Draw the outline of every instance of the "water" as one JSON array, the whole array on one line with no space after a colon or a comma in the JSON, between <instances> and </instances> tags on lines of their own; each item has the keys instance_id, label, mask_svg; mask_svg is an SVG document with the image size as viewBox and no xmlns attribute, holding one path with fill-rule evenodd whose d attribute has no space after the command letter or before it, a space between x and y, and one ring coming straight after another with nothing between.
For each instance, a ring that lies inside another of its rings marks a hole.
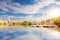
<instances>
[{"instance_id":1,"label":"water","mask_svg":"<svg viewBox=\"0 0 60 40\"><path fill-rule=\"evenodd\" d=\"M0 40L60 40L60 32L55 31L45 28L41 28L43 29L39 28L10 28L6 29L7 28L3 29L0 29Z\"/></svg>"}]
</instances>

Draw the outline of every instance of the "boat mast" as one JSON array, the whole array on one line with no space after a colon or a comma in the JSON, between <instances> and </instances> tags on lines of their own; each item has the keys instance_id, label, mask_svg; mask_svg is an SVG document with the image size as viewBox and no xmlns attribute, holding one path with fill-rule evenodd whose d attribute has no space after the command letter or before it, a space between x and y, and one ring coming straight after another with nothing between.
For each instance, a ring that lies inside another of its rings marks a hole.
<instances>
[{"instance_id":1,"label":"boat mast","mask_svg":"<svg viewBox=\"0 0 60 40\"><path fill-rule=\"evenodd\" d=\"M46 24L46 12L45 14L45 26Z\"/></svg>"},{"instance_id":2,"label":"boat mast","mask_svg":"<svg viewBox=\"0 0 60 40\"><path fill-rule=\"evenodd\" d=\"M8 17L8 23L10 23L10 17Z\"/></svg>"},{"instance_id":3,"label":"boat mast","mask_svg":"<svg viewBox=\"0 0 60 40\"><path fill-rule=\"evenodd\" d=\"M11 23L9 15L8 18L8 25L11 26Z\"/></svg>"}]
</instances>

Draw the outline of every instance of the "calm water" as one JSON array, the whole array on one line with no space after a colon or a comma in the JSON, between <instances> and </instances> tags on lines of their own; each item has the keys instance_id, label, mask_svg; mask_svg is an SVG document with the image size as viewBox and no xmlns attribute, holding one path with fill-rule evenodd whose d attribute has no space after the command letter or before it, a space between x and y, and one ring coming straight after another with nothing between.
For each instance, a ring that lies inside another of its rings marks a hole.
<instances>
[{"instance_id":1,"label":"calm water","mask_svg":"<svg viewBox=\"0 0 60 40\"><path fill-rule=\"evenodd\" d=\"M60 33L56 31L51 30L46 28L41 29L35 28L12 28L6 29L7 28L3 29L0 29L0 40L60 40Z\"/></svg>"}]
</instances>

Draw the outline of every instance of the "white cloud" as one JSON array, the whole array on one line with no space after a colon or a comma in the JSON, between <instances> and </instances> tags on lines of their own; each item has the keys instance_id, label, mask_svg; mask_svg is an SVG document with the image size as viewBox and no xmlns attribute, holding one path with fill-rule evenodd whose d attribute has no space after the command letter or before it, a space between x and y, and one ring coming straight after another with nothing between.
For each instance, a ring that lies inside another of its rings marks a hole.
<instances>
[{"instance_id":1,"label":"white cloud","mask_svg":"<svg viewBox=\"0 0 60 40\"><path fill-rule=\"evenodd\" d=\"M18 3L13 2L12 4L11 0L6 1L11 3L9 3L9 5L5 3L7 2L0 2L1 6L0 4L0 9L2 9L4 13L6 12L10 12L10 10L5 7L7 7L11 9L12 11L13 9L13 13L22 13L29 14L33 14L38 13L39 10L39 14L41 10L43 14L43 16L38 18L34 18L34 17L30 15L31 16L21 17L14 17L16 16L12 17L10 18L27 18L31 20L33 19L34 20L38 20L38 21L42 19L43 21L45 17L44 14L46 12L40 9L41 8L45 6L50 4L51 3L55 3L59 5L60 5L60 3L59 2L55 2L55 0L42 0L42 2L39 1L41 0L33 0L37 2L36 4L31 5L27 5L25 6ZM51 18L47 16L46 19Z\"/></svg>"},{"instance_id":2,"label":"white cloud","mask_svg":"<svg viewBox=\"0 0 60 40\"><path fill-rule=\"evenodd\" d=\"M0 3L0 8L2 11L2 13L5 13L9 11L6 7L6 3L4 2L5 3L1 2Z\"/></svg>"},{"instance_id":3,"label":"white cloud","mask_svg":"<svg viewBox=\"0 0 60 40\"><path fill-rule=\"evenodd\" d=\"M43 0L43 2L40 2L40 0L35 0L37 3L33 5L29 5L23 6L18 3L12 3L12 1L10 5L8 5L4 2L1 3L1 5L5 6L3 7L0 7L0 8L4 10L5 11L9 11L9 10L4 7L6 7L8 7L14 11L16 11L13 13L22 13L33 14L38 13L36 12L40 10L38 9L44 6L50 4L48 3L53 3L54 0L44 0L46 1ZM16 7L14 5L20 6L18 7ZM5 5L3 5L3 4L4 4ZM13 5L12 5L12 4L13 4Z\"/></svg>"},{"instance_id":4,"label":"white cloud","mask_svg":"<svg viewBox=\"0 0 60 40\"><path fill-rule=\"evenodd\" d=\"M4 19L8 19L8 17L11 19L15 18L19 18L19 20L23 19L26 20L32 20L34 18L33 15L23 16L17 16L19 17L12 15L14 16L10 15L2 15L1 17L0 15L0 19ZM4 17L5 18L3 18L3 17Z\"/></svg>"},{"instance_id":5,"label":"white cloud","mask_svg":"<svg viewBox=\"0 0 60 40\"><path fill-rule=\"evenodd\" d=\"M13 7L9 7L18 13L25 13L30 14L34 14L38 12L40 8L51 3L53 3L54 0L47 0L49 1L45 0L46 1L35 3L37 4L31 5L24 6L20 8Z\"/></svg>"},{"instance_id":6,"label":"white cloud","mask_svg":"<svg viewBox=\"0 0 60 40\"><path fill-rule=\"evenodd\" d=\"M27 19L33 18L33 15L29 15L29 16L20 17L19 15L19 17L13 16L8 16L6 17L15 18L29 18Z\"/></svg>"}]
</instances>

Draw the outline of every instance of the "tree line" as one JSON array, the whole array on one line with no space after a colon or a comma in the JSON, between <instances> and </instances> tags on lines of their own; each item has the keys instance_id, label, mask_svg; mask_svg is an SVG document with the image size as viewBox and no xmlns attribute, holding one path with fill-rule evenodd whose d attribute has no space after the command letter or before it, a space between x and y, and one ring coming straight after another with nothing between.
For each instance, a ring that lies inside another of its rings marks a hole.
<instances>
[{"instance_id":1,"label":"tree line","mask_svg":"<svg viewBox=\"0 0 60 40\"><path fill-rule=\"evenodd\" d=\"M39 22L33 21L26 21L18 22L20 21L16 22L11 22L11 26L25 26L23 27L34 25L38 25L36 24L41 25L39 24L43 25L44 23L44 21ZM60 26L60 17L56 17L58 18L53 18L53 20L54 24L58 26L59 28ZM5 22L4 23L0 22L0 26L4 25L5 26L9 25ZM48 26L50 24L49 20L50 22L49 18L48 20L46 20Z\"/></svg>"}]
</instances>

